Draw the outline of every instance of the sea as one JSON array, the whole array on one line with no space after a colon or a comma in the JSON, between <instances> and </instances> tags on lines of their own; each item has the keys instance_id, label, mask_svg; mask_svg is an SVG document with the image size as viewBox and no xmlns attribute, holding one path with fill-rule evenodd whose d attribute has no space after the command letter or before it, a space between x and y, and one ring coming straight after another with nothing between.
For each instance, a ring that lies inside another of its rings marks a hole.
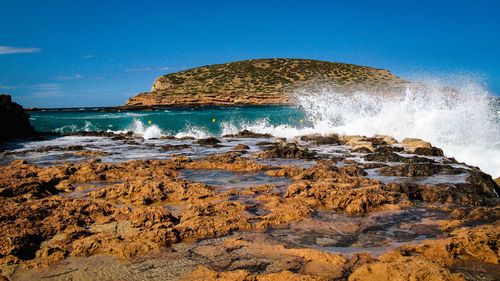
<instances>
[{"instance_id":1,"label":"sea","mask_svg":"<svg viewBox=\"0 0 500 281\"><path fill-rule=\"evenodd\" d=\"M433 145L442 148L446 156L478 167L495 178L500 176L500 98L492 95L479 86L460 88L460 94L452 94L440 87L424 91L409 88L402 94L390 97L361 92L348 94L336 92L329 89L306 90L295 93L297 104L282 106L240 106L218 107L179 108L146 111L121 111L109 112L97 108L48 109L30 112L30 121L37 131L46 132L66 133L82 131L102 131L120 133L132 131L136 135L142 137L145 143L154 142L164 136L204 138L235 134L244 129L259 133L267 133L277 137L291 139L297 136L311 134L327 135L332 133L369 136L378 135L389 135L400 141L405 138L418 138L428 141ZM27 149L44 145L59 145L76 144L89 140L83 137L59 137L42 144L32 141L16 143L12 150ZM135 158L156 158L144 151L144 155L134 154Z\"/></svg>"}]
</instances>

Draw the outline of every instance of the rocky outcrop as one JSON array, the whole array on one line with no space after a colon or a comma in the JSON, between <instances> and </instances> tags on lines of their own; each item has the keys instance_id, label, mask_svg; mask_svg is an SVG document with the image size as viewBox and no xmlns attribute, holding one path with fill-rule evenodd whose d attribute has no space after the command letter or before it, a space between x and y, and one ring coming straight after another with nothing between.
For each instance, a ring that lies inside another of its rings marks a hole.
<instances>
[{"instance_id":1,"label":"rocky outcrop","mask_svg":"<svg viewBox=\"0 0 500 281\"><path fill-rule=\"evenodd\" d=\"M33 136L35 132L29 121L29 115L25 113L23 107L16 103L11 101L11 95L2 94L0 97L0 139L6 139L24 137Z\"/></svg>"},{"instance_id":2,"label":"rocky outcrop","mask_svg":"<svg viewBox=\"0 0 500 281\"><path fill-rule=\"evenodd\" d=\"M406 157L399 155L405 148L387 136L372 137L331 135L327 136L305 136L289 143L279 139L256 154L233 150L230 145L225 152L198 159L172 155L170 160L138 160L121 163L107 163L94 159L83 162L50 166L35 166L20 159L0 168L0 258L0 274L12 280L31 280L35 278L16 278L21 268L50 270L55 266L64 267L69 262L112 255L124 266L133 266L135 271L163 270L162 274L176 272L163 279L201 280L474 280L472 274L486 276L484 280L499 280L500 209L497 196L498 188L492 178L473 167L456 167L422 156ZM252 174L257 178L265 176L288 177L285 184L264 184L245 187L220 187L181 178L186 169L213 169ZM365 169L376 169L383 174L411 177L437 174L470 174L464 182L431 185L405 182L386 183L369 177ZM372 253L332 254L309 246L366 249L388 246L397 241L401 247L379 256ZM313 151L318 144L346 144L343 160L328 159ZM264 163L270 158L314 159L314 163L306 166L274 166ZM77 151L83 155L104 157L104 153L77 146L57 147L45 146L40 151ZM429 143L413 140L408 146L432 148ZM349 154L361 145L368 149L354 153L359 158L349 159ZM210 146L219 144L217 139L197 140ZM159 259L168 260L169 265L153 266ZM73 277L67 266L64 271L68 280ZM142 260L148 260L149 265L136 266ZM360 153L368 160L374 162L362 163ZM425 242L414 237L434 238ZM287 240L295 235L302 236L297 240ZM395 166L380 162L400 162ZM434 213L425 217L418 214Z\"/></svg>"},{"instance_id":3,"label":"rocky outcrop","mask_svg":"<svg viewBox=\"0 0 500 281\"><path fill-rule=\"evenodd\" d=\"M368 89L373 92L388 93L401 90L410 82L397 77L387 70L349 64L312 60L279 58L277 59L260 59L240 61L223 64L205 66L161 76L155 80L151 92L143 93L131 98L127 101L126 106L133 107L172 106L199 106L222 105L254 105L287 104L292 103L293 99L290 94L298 88L317 87L327 87L346 92Z\"/></svg>"}]
</instances>

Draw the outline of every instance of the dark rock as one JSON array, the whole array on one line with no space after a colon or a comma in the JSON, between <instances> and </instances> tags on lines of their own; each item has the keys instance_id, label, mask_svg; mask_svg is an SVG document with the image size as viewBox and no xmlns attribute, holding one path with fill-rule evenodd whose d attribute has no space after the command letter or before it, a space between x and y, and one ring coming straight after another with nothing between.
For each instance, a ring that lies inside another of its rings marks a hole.
<instances>
[{"instance_id":1,"label":"dark rock","mask_svg":"<svg viewBox=\"0 0 500 281\"><path fill-rule=\"evenodd\" d=\"M394 146L390 146L384 145L386 146L380 146L375 149L375 152L378 153L383 153L400 152L404 150L404 148L402 147Z\"/></svg>"},{"instance_id":2,"label":"dark rock","mask_svg":"<svg viewBox=\"0 0 500 281\"><path fill-rule=\"evenodd\" d=\"M365 169L370 169L379 168L386 167L387 165L380 163L365 163L364 166Z\"/></svg>"},{"instance_id":3,"label":"dark rock","mask_svg":"<svg viewBox=\"0 0 500 281\"><path fill-rule=\"evenodd\" d=\"M389 151L385 152L378 152L376 151L375 153L369 154L364 157L364 159L368 161L389 162L414 163L412 164L421 163L435 163L435 161L431 159L416 156L410 157L405 157Z\"/></svg>"},{"instance_id":4,"label":"dark rock","mask_svg":"<svg viewBox=\"0 0 500 281\"><path fill-rule=\"evenodd\" d=\"M248 130L244 130L242 131L241 131L237 134L230 134L222 136L223 137L231 137L248 138L270 138L273 136L269 134L265 134L255 133Z\"/></svg>"},{"instance_id":5,"label":"dark rock","mask_svg":"<svg viewBox=\"0 0 500 281\"><path fill-rule=\"evenodd\" d=\"M73 146L60 147L58 146L43 146L33 151L37 152L41 152L56 151L77 151L85 149L80 145L75 145Z\"/></svg>"},{"instance_id":6,"label":"dark rock","mask_svg":"<svg viewBox=\"0 0 500 281\"><path fill-rule=\"evenodd\" d=\"M384 167L376 171L385 176L402 176L406 177L425 176L431 176L435 174L439 173L443 170L443 166L430 164L419 164L409 163L402 165L394 166L390 166Z\"/></svg>"},{"instance_id":7,"label":"dark rock","mask_svg":"<svg viewBox=\"0 0 500 281\"><path fill-rule=\"evenodd\" d=\"M468 182L479 187L480 191L477 193L481 193L487 196L491 196L494 191L497 195L500 194L500 189L498 185L496 183L491 176L476 169L472 169L474 170L469 171L470 176L466 179Z\"/></svg>"},{"instance_id":8,"label":"dark rock","mask_svg":"<svg viewBox=\"0 0 500 281\"><path fill-rule=\"evenodd\" d=\"M336 134L331 134L327 136L315 135L310 135L302 136L298 138L299 140L304 141L312 142L317 145L329 145L331 144L336 145L340 144L339 136Z\"/></svg>"},{"instance_id":9,"label":"dark rock","mask_svg":"<svg viewBox=\"0 0 500 281\"><path fill-rule=\"evenodd\" d=\"M27 137L35 135L34 128L30 124L29 119L29 115L25 113L23 107L16 103L11 101L11 95L2 94L0 97L0 139L6 139L23 137Z\"/></svg>"},{"instance_id":10,"label":"dark rock","mask_svg":"<svg viewBox=\"0 0 500 281\"><path fill-rule=\"evenodd\" d=\"M444 156L442 149L435 147L428 148L426 147L418 147L412 151L415 154L427 156Z\"/></svg>"},{"instance_id":11,"label":"dark rock","mask_svg":"<svg viewBox=\"0 0 500 281\"><path fill-rule=\"evenodd\" d=\"M167 144L163 146L162 145L161 150L165 151L170 150L176 150L185 149L190 147L190 145L186 144L175 145Z\"/></svg>"},{"instance_id":12,"label":"dark rock","mask_svg":"<svg viewBox=\"0 0 500 281\"><path fill-rule=\"evenodd\" d=\"M255 152L254 156L258 158L287 158L306 159L310 159L310 160L318 158L316 152L309 151L306 147L301 146L293 142L285 142L269 146L263 151Z\"/></svg>"},{"instance_id":13,"label":"dark rock","mask_svg":"<svg viewBox=\"0 0 500 281\"><path fill-rule=\"evenodd\" d=\"M219 145L220 141L217 138L211 137L204 139L198 139L198 140L194 142L198 144L201 146L206 146L219 147Z\"/></svg>"}]
</instances>

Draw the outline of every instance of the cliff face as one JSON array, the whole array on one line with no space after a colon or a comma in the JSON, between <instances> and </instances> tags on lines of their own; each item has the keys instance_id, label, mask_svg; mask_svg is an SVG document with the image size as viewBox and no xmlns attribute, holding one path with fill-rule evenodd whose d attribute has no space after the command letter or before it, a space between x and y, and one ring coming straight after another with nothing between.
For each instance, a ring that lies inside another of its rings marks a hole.
<instances>
[{"instance_id":1,"label":"cliff face","mask_svg":"<svg viewBox=\"0 0 500 281\"><path fill-rule=\"evenodd\" d=\"M410 82L395 76L387 70L348 64L302 59L256 59L206 66L161 76L155 80L151 92L143 93L131 98L127 102L126 106L144 106L161 105L174 106L207 105L260 104L284 104L291 103L293 99L290 94L299 88L323 86L343 91L369 90L376 93L389 93L401 88Z\"/></svg>"},{"instance_id":2,"label":"cliff face","mask_svg":"<svg viewBox=\"0 0 500 281\"><path fill-rule=\"evenodd\" d=\"M16 103L11 101L11 95L2 94L0 97L0 139L6 139L31 136L35 134L35 132L29 121L29 115L25 113L23 107Z\"/></svg>"}]
</instances>

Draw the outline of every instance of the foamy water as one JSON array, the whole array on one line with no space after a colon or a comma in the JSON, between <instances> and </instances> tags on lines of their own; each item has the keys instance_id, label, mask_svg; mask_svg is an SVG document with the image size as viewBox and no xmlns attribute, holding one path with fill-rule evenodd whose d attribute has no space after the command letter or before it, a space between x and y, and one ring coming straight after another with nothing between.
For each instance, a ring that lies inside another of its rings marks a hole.
<instances>
[{"instance_id":1,"label":"foamy water","mask_svg":"<svg viewBox=\"0 0 500 281\"><path fill-rule=\"evenodd\" d=\"M456 93L439 87L425 88L408 88L404 93L395 97L378 96L361 92L348 95L324 89L313 92L304 91L297 93L298 106L304 110L306 126L289 125L289 124L274 126L264 119L252 124L244 124L240 129L224 123L225 132L235 132L242 128L261 133L269 133L276 136L289 138L300 135L315 133L324 135L332 133L372 136L378 134L391 135L400 141L405 137L421 138L444 150L445 155L478 167L496 177L500 175L500 136L499 111L498 104L493 103L487 92L476 85L469 85Z\"/></svg>"},{"instance_id":2,"label":"foamy water","mask_svg":"<svg viewBox=\"0 0 500 281\"><path fill-rule=\"evenodd\" d=\"M326 89L300 91L296 93L297 104L293 107L248 107L206 108L198 109L190 108L165 111L104 113L95 111L33 112L31 121L37 130L61 132L88 131L92 130L116 132L131 132L146 139L153 139L171 135L179 138L189 136L200 138L236 133L244 129L260 133L266 133L279 137L292 138L299 135L340 133L339 134L372 136L378 134L390 135L399 140L408 137L421 138L444 150L446 156L477 166L494 177L500 177L500 102L491 98L483 88L472 82L459 87L458 92L440 87L413 87L396 96L384 97L361 92L350 94L341 93Z\"/></svg>"}]
</instances>

